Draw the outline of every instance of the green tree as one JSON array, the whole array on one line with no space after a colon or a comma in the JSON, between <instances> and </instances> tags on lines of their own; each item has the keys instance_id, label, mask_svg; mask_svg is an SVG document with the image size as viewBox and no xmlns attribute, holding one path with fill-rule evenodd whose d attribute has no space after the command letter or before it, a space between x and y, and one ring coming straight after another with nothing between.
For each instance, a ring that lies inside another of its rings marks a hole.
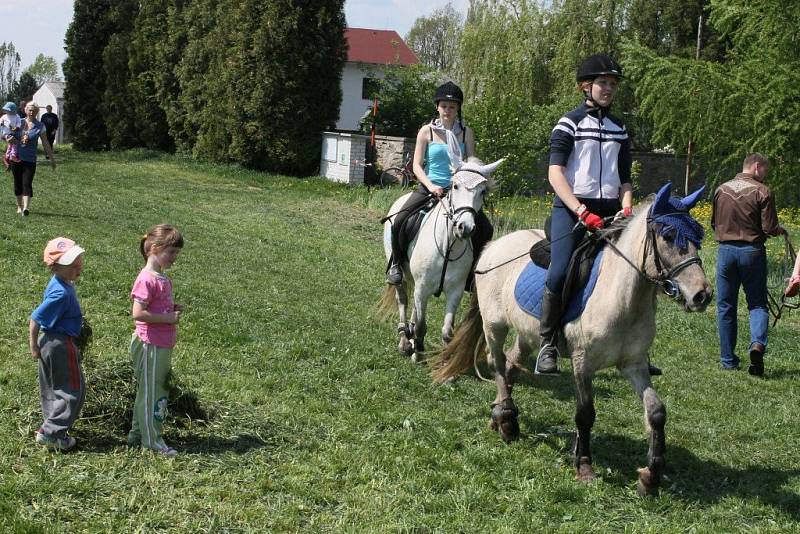
<instances>
[{"instance_id":1,"label":"green tree","mask_svg":"<svg viewBox=\"0 0 800 534\"><path fill-rule=\"evenodd\" d=\"M193 0L181 10L173 13L174 18L169 19L174 32L170 32L170 36L178 36L182 26L185 43L180 60L175 70L178 88L172 111L167 110L167 120L178 151L195 154L195 148L202 123L201 113L205 110L216 115L215 128L218 133L228 135L230 129L224 126L229 120L233 123L225 98L227 89L223 87L221 95L212 85L213 80L225 67L225 56L230 45L231 36L226 34L218 23L225 18L228 8L221 0ZM224 159L224 154L217 154L212 159ZM221 142L227 144L227 138Z\"/></svg>"},{"instance_id":2,"label":"green tree","mask_svg":"<svg viewBox=\"0 0 800 534\"><path fill-rule=\"evenodd\" d=\"M107 148L108 138L104 119L101 115L103 96L105 91L106 75L104 69L103 52L113 29L108 20L111 0L75 0L72 20L67 31L65 39L67 58L62 67L66 83L64 96L65 102L65 110L64 121L66 129L70 132L73 145L77 150L95 150Z\"/></svg>"},{"instance_id":3,"label":"green tree","mask_svg":"<svg viewBox=\"0 0 800 534\"><path fill-rule=\"evenodd\" d=\"M128 89L129 81L129 51L131 47L131 35L138 12L139 0L115 0L108 14L108 23L111 28L111 33L102 54L105 78L104 91L102 98L102 119L106 124L110 148L117 150L131 148L140 145L139 128L142 119L136 115Z\"/></svg>"},{"instance_id":4,"label":"green tree","mask_svg":"<svg viewBox=\"0 0 800 534\"><path fill-rule=\"evenodd\" d=\"M170 8L172 3L168 0L155 0L141 3L131 37L129 52L129 61L130 77L128 84L128 92L130 99L130 108L136 117L140 144L149 148L170 151L174 151L174 143L170 135L165 109L169 108L172 98L163 96L174 87L174 63L166 60L176 56L170 48L173 44L173 40L163 38L170 34Z\"/></svg>"},{"instance_id":5,"label":"green tree","mask_svg":"<svg viewBox=\"0 0 800 534\"><path fill-rule=\"evenodd\" d=\"M60 81L58 65L54 58L40 53L29 67L24 70L36 80L37 86L39 86L46 81Z\"/></svg>"},{"instance_id":6,"label":"green tree","mask_svg":"<svg viewBox=\"0 0 800 534\"><path fill-rule=\"evenodd\" d=\"M0 98L7 100L12 98L14 85L16 82L19 71L21 59L12 42L2 42L0 45Z\"/></svg>"},{"instance_id":7,"label":"green tree","mask_svg":"<svg viewBox=\"0 0 800 534\"><path fill-rule=\"evenodd\" d=\"M629 43L626 48L632 72L638 78L637 95L641 103L640 112L654 123L654 137L660 143L670 145L680 152L692 138L706 170L715 180L726 179L739 168L747 152L758 151L770 157L773 164L771 180L778 194L778 202L799 202L796 176L800 171L797 155L800 151L800 127L795 119L800 111L800 54L795 41L795 31L800 23L800 13L782 0L711 0L710 23L727 45L723 61L695 60L660 56L640 43Z\"/></svg>"},{"instance_id":8,"label":"green tree","mask_svg":"<svg viewBox=\"0 0 800 534\"><path fill-rule=\"evenodd\" d=\"M378 98L378 115L375 121L377 133L383 135L410 137L415 137L420 127L435 116L435 107L432 99L436 88L441 82L439 73L424 65L403 66L393 65L385 68L385 77L378 82L377 94Z\"/></svg>"},{"instance_id":9,"label":"green tree","mask_svg":"<svg viewBox=\"0 0 800 534\"><path fill-rule=\"evenodd\" d=\"M33 76L29 72L24 72L14 84L11 100L16 102L23 101L29 101L38 88L39 86Z\"/></svg>"},{"instance_id":10,"label":"green tree","mask_svg":"<svg viewBox=\"0 0 800 534\"><path fill-rule=\"evenodd\" d=\"M431 68L444 72L454 72L458 55L458 43L463 24L463 17L455 9L449 1L444 7L434 10L429 16L418 17L405 38L406 44L412 49L423 64Z\"/></svg>"},{"instance_id":11,"label":"green tree","mask_svg":"<svg viewBox=\"0 0 800 534\"><path fill-rule=\"evenodd\" d=\"M243 0L227 6L219 18L211 40L205 42L201 52L207 53L210 47L209 75L198 85L192 98L207 104L193 108L197 126L197 136L193 151L199 158L238 162L247 167L300 175L312 173L318 165L322 131L336 123L341 99L340 79L346 57L343 0L311 0L300 3L290 0L277 0L266 3L260 0ZM190 39L184 59L193 45Z\"/></svg>"}]
</instances>

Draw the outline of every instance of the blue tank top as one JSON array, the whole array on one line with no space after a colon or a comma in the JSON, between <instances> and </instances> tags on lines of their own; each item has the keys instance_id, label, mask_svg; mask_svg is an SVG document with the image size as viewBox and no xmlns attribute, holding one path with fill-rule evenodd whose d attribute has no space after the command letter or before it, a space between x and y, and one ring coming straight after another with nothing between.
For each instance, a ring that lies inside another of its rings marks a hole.
<instances>
[{"instance_id":1,"label":"blue tank top","mask_svg":"<svg viewBox=\"0 0 800 534\"><path fill-rule=\"evenodd\" d=\"M44 128L44 124L37 120L34 120L31 128L27 130L24 130L27 122L24 118L23 123L23 128L20 132L20 139L18 151L19 159L23 161L35 163L37 160L37 148L40 134ZM23 142L26 133L27 135L27 141Z\"/></svg>"},{"instance_id":2,"label":"blue tank top","mask_svg":"<svg viewBox=\"0 0 800 534\"><path fill-rule=\"evenodd\" d=\"M427 148L425 172L432 183L439 187L446 188L450 186L452 175L450 168L450 160L446 143L430 143L429 141ZM465 151L465 145L462 141L460 147L463 155Z\"/></svg>"}]
</instances>

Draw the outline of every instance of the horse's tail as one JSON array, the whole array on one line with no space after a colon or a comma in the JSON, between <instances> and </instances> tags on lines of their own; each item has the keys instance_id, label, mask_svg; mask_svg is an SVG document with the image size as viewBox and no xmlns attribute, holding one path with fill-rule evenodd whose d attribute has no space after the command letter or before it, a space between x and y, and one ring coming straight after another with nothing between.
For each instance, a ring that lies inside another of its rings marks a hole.
<instances>
[{"instance_id":1,"label":"horse's tail","mask_svg":"<svg viewBox=\"0 0 800 534\"><path fill-rule=\"evenodd\" d=\"M375 313L380 319L385 321L389 319L397 312L396 291L396 286L387 284L380 298L376 303L374 309Z\"/></svg>"},{"instance_id":2,"label":"horse's tail","mask_svg":"<svg viewBox=\"0 0 800 534\"><path fill-rule=\"evenodd\" d=\"M478 302L477 295L473 291L469 307L464 319L457 328L453 338L446 346L432 366L432 378L437 383L442 383L451 378L469 371L474 367L475 359L484 355L486 348L486 342L483 332L483 321Z\"/></svg>"}]
</instances>

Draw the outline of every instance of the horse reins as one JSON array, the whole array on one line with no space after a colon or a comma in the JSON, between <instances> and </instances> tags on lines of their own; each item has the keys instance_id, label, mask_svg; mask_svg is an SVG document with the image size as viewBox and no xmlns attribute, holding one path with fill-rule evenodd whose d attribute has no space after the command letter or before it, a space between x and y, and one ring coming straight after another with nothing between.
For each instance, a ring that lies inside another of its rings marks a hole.
<instances>
[{"instance_id":1,"label":"horse reins","mask_svg":"<svg viewBox=\"0 0 800 534\"><path fill-rule=\"evenodd\" d=\"M778 302L768 289L767 294L768 299L767 306L769 312L773 318L772 326L774 327L782 316L783 310L787 309L791 310L800 308L800 301L791 303L786 301L787 298L785 294L781 294L780 301L780 305ZM789 263L794 264L795 256L795 252L787 234L784 234L784 263L786 258L790 259ZM784 273L785 275L786 265L784 265Z\"/></svg>"},{"instance_id":2,"label":"horse reins","mask_svg":"<svg viewBox=\"0 0 800 534\"><path fill-rule=\"evenodd\" d=\"M434 226L434 241L440 254L444 259L443 267L438 287L433 296L438 298L443 290L447 267L449 262L454 262L461 258L471 246L471 241L468 241L460 255L454 259L450 259L450 255L457 240L450 242L450 228L447 232L447 238L448 242L443 253L443 250L436 241L436 227ZM461 206L454 209L451 199L452 191L452 185L447 194L447 208L445 212L445 217L454 227L456 223L456 219L463 213L471 213L473 217L477 217L477 211L471 206ZM471 172L479 175L485 179L485 176L480 172L469 169L463 169L459 172ZM443 209L444 199L440 199L439 208ZM436 220L434 218L434 225Z\"/></svg>"}]
</instances>

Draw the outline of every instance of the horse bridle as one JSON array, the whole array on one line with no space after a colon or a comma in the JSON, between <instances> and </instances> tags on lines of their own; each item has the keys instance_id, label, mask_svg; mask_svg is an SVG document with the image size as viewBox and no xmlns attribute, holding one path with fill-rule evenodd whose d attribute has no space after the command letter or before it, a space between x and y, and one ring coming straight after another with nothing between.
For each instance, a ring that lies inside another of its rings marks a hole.
<instances>
[{"instance_id":1,"label":"horse bridle","mask_svg":"<svg viewBox=\"0 0 800 534\"><path fill-rule=\"evenodd\" d=\"M477 211L471 206L461 206L454 209L452 199L453 186L451 185L446 196L446 201L445 216L449 223L450 228L447 233L448 237L448 243L443 253L437 242L437 248L444 259L443 267L439 285L434 294L436 298L442 293L448 263L460 259L471 245L469 240L462 253L457 258L451 259L450 256L455 240L451 244L449 238L452 228L455 227L457 218L464 213L471 213L473 217L477 217ZM483 174L477 171L469 169L462 169L458 172L471 172L480 175L485 181L486 177ZM440 206L445 203L440 199Z\"/></svg>"},{"instance_id":2,"label":"horse bridle","mask_svg":"<svg viewBox=\"0 0 800 534\"><path fill-rule=\"evenodd\" d=\"M682 211L676 211L654 216L648 213L647 222L647 234L641 268L635 265L608 239L601 236L611 248L647 281L660 287L664 293L674 300L680 301L682 297L678 284L674 279L682 271L692 265L697 264L702 267L702 259L697 255L688 258L671 267L667 268L658 250L655 225L661 217L680 215L685 217L689 213ZM645 270L645 266L648 250L652 245L653 257L657 273L655 277L648 275Z\"/></svg>"}]
</instances>

